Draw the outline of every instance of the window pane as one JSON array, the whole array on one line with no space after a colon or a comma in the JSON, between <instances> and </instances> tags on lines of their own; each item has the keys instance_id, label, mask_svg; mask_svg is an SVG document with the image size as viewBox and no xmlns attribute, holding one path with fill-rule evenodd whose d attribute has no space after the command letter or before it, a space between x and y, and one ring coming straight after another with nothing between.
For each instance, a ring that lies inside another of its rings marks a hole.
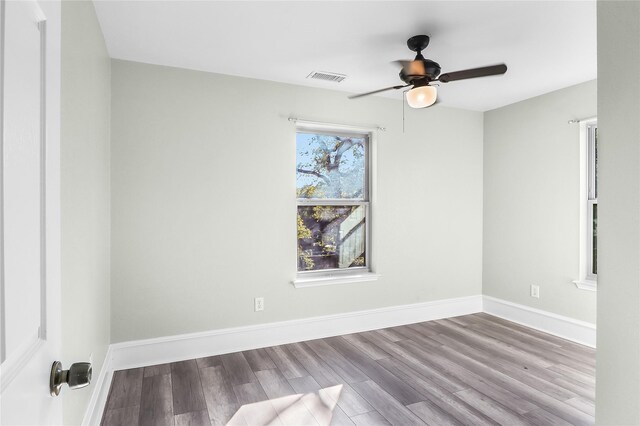
<instances>
[{"instance_id":1,"label":"window pane","mask_svg":"<svg viewBox=\"0 0 640 426\"><path fill-rule=\"evenodd\" d=\"M593 204L593 209L592 240L593 245L592 256L592 273L597 276L597 204Z\"/></svg>"},{"instance_id":2,"label":"window pane","mask_svg":"<svg viewBox=\"0 0 640 426\"><path fill-rule=\"evenodd\" d=\"M298 250L298 271L304 271L334 269L341 269L366 266L365 250L366 246L365 241L366 230L365 217L366 207L362 205L350 206L298 206L297 232Z\"/></svg>"},{"instance_id":3,"label":"window pane","mask_svg":"<svg viewBox=\"0 0 640 426\"><path fill-rule=\"evenodd\" d=\"M598 196L598 139L598 131L597 126L594 130L594 196L596 200Z\"/></svg>"},{"instance_id":4,"label":"window pane","mask_svg":"<svg viewBox=\"0 0 640 426\"><path fill-rule=\"evenodd\" d=\"M296 149L297 157L297 198L338 199L365 199L366 195L365 180L365 151L366 137L337 136L307 133L297 133Z\"/></svg>"}]
</instances>

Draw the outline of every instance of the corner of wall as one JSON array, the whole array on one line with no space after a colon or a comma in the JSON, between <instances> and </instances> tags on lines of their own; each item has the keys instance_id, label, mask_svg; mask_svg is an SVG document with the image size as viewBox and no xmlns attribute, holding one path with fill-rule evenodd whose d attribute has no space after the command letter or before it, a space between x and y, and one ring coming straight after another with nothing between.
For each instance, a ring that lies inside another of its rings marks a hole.
<instances>
[{"instance_id":1,"label":"corner of wall","mask_svg":"<svg viewBox=\"0 0 640 426\"><path fill-rule=\"evenodd\" d=\"M61 251L62 295L65 305L62 311L62 349L61 360L65 366L77 361L93 361L94 383L81 391L67 393L63 400L63 416L65 424L80 424L93 401L97 381L104 375L110 338L110 176L110 61L93 3L88 1L62 1L61 132Z\"/></svg>"}]
</instances>

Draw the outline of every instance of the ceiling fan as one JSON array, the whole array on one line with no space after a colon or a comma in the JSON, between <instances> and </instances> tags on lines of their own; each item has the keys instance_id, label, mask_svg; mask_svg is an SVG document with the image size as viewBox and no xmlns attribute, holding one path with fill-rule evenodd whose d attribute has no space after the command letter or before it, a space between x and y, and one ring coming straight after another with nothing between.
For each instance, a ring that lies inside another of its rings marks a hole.
<instances>
[{"instance_id":1,"label":"ceiling fan","mask_svg":"<svg viewBox=\"0 0 640 426\"><path fill-rule=\"evenodd\" d=\"M394 61L402 66L399 76L402 81L407 84L393 86L365 93L349 96L350 100L390 90L397 90L412 86L406 93L406 99L409 106L413 108L424 108L435 104L437 100L437 90L431 83L438 82L442 83L480 77L504 74L507 70L507 65L501 64L440 74L441 68L439 64L429 59L425 59L421 52L428 46L430 39L428 35L417 35L408 39L407 45L410 50L418 53L413 61Z\"/></svg>"}]
</instances>

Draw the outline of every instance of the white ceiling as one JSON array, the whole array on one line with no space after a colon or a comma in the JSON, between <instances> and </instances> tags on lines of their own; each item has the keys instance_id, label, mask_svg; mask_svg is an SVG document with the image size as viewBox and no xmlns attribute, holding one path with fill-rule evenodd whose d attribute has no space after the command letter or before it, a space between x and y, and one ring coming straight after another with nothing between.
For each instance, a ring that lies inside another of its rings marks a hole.
<instances>
[{"instance_id":1,"label":"white ceiling","mask_svg":"<svg viewBox=\"0 0 640 426\"><path fill-rule=\"evenodd\" d=\"M506 75L443 84L438 91L443 105L481 111L489 110L561 88L596 78L596 1L365 1L94 1L110 55L115 58L357 93L399 84L398 69L391 61L399 59L412 59L414 54L406 48L406 39L417 34L431 35L431 44L422 54L442 65L442 73L505 62L509 69ZM347 74L347 79L340 83L305 79L311 71L325 71ZM402 94L395 92L385 95L400 98Z\"/></svg>"}]
</instances>

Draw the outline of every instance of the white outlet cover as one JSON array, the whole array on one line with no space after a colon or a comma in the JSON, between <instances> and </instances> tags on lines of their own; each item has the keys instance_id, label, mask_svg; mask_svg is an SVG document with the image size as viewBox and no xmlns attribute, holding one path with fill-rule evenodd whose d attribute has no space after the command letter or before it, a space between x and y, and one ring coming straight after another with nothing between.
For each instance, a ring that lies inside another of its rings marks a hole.
<instances>
[{"instance_id":1,"label":"white outlet cover","mask_svg":"<svg viewBox=\"0 0 640 426\"><path fill-rule=\"evenodd\" d=\"M254 308L256 312L265 310L264 309L264 298L260 297L258 297L254 299Z\"/></svg>"},{"instance_id":2,"label":"white outlet cover","mask_svg":"<svg viewBox=\"0 0 640 426\"><path fill-rule=\"evenodd\" d=\"M535 298L539 298L539 295L540 291L539 286L535 285L532 285L531 288L530 295Z\"/></svg>"}]
</instances>

